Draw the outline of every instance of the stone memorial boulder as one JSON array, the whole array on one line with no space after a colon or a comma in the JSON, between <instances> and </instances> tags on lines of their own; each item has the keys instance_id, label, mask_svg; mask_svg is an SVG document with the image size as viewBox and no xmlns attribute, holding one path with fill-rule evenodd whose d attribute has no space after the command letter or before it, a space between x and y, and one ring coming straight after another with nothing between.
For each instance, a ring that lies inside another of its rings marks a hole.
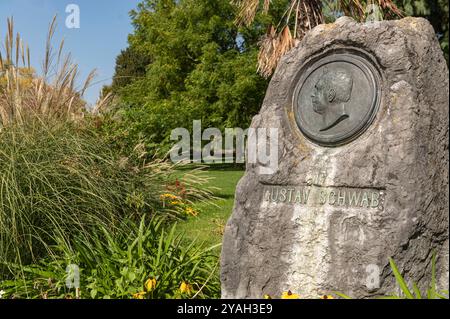
<instances>
[{"instance_id":1,"label":"stone memorial boulder","mask_svg":"<svg viewBox=\"0 0 450 319\"><path fill-rule=\"evenodd\" d=\"M425 291L431 280L431 261L434 250L437 257L438 288L448 289L448 219L449 197L448 174L448 69L433 28L425 19L416 18L366 23L358 23L347 17L342 17L333 24L319 25L308 33L299 45L282 58L272 79L260 112L253 120L251 128L278 128L278 166L272 172L265 170L263 164L247 164L246 173L237 186L234 211L225 229L221 260L222 298L262 298L266 293L275 298L289 290L299 294L301 298L316 298L337 290L358 299L399 293L388 259L393 258L407 280Z\"/></svg>"}]
</instances>

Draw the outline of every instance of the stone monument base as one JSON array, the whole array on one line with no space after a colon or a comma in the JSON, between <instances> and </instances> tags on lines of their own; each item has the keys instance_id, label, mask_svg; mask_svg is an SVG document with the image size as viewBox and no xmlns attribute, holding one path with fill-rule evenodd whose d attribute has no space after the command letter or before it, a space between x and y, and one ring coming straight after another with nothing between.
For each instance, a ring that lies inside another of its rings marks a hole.
<instances>
[{"instance_id":1,"label":"stone monument base","mask_svg":"<svg viewBox=\"0 0 450 319\"><path fill-rule=\"evenodd\" d=\"M449 199L448 174L448 69L433 29L425 19L416 18L360 24L344 16L333 24L319 25L306 35L300 44L282 59L270 84L260 113L253 119L251 128L278 128L278 169L270 175L258 164L247 164L246 174L238 184L233 214L225 229L221 263L222 298L261 298L266 294L276 297L289 290L299 294L301 298L316 298L337 290L358 299L398 293L398 287L389 265L389 257L393 258L409 283L415 282L424 291L431 282L431 263L433 250L437 255L437 267L440 289L448 289L448 217ZM334 118L330 106L341 102L348 117Z\"/></svg>"}]
</instances>

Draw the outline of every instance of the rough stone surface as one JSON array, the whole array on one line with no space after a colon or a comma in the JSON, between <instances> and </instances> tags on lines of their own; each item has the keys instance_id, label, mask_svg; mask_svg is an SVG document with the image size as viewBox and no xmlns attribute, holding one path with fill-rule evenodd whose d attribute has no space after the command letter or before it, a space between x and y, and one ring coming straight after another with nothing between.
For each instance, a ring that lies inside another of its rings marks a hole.
<instances>
[{"instance_id":1,"label":"rough stone surface","mask_svg":"<svg viewBox=\"0 0 450 319\"><path fill-rule=\"evenodd\" d=\"M316 298L331 291L339 291L356 298L371 297L398 292L389 264L389 256L394 259L409 282L415 281L424 290L430 282L432 249L436 249L438 278L441 289L448 289L448 209L449 203L448 168L448 70L433 29L425 19L416 18L361 24L343 16L334 24L320 25L309 32L302 42L282 59L273 77L260 112L253 120L251 128L279 128L279 168L273 175L260 174L260 164L247 164L246 174L238 184L233 214L226 226L221 259L222 298L261 298L265 293L275 297L288 290L299 293L302 298ZM296 125L291 109L292 91L297 73L303 64L318 53L329 52L342 48L356 48L364 51L373 58L382 78L382 100L375 120L363 135L349 144L334 148L317 146L303 136ZM265 201L265 189L272 184L284 187L317 187L321 189L376 190L385 197L378 209L360 207L347 208L336 205L317 206ZM374 265L380 269L379 288L373 286Z\"/></svg>"}]
</instances>

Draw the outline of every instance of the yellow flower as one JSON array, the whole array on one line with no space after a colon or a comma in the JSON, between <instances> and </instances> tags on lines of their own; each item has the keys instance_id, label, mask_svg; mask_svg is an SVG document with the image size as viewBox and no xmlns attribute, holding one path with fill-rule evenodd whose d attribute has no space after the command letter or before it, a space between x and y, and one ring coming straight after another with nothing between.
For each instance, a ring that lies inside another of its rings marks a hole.
<instances>
[{"instance_id":1,"label":"yellow flower","mask_svg":"<svg viewBox=\"0 0 450 319\"><path fill-rule=\"evenodd\" d=\"M194 217L198 215L198 212L191 208L192 207L187 207L186 210L186 214L194 216Z\"/></svg>"},{"instance_id":2,"label":"yellow flower","mask_svg":"<svg viewBox=\"0 0 450 319\"><path fill-rule=\"evenodd\" d=\"M145 285L146 290L149 292L153 290L154 288L155 290L156 284L156 280L155 278L151 278L146 281L144 287Z\"/></svg>"},{"instance_id":3,"label":"yellow flower","mask_svg":"<svg viewBox=\"0 0 450 319\"><path fill-rule=\"evenodd\" d=\"M162 194L160 197L161 200L169 199L173 200L177 200L178 198L178 197L172 194L166 193L167 194Z\"/></svg>"},{"instance_id":4,"label":"yellow flower","mask_svg":"<svg viewBox=\"0 0 450 319\"><path fill-rule=\"evenodd\" d=\"M266 294L264 295L264 299L272 299L270 295Z\"/></svg>"},{"instance_id":5,"label":"yellow flower","mask_svg":"<svg viewBox=\"0 0 450 319\"><path fill-rule=\"evenodd\" d=\"M133 298L136 299L144 299L144 297L146 293L147 292L143 291L138 293L133 294Z\"/></svg>"},{"instance_id":6,"label":"yellow flower","mask_svg":"<svg viewBox=\"0 0 450 319\"><path fill-rule=\"evenodd\" d=\"M300 295L292 293L290 290L287 292L283 292L281 298L284 299L299 299L299 296Z\"/></svg>"},{"instance_id":7,"label":"yellow flower","mask_svg":"<svg viewBox=\"0 0 450 319\"><path fill-rule=\"evenodd\" d=\"M180 286L180 288L179 288L181 293L186 294L190 294L192 291L192 286L189 284L183 281Z\"/></svg>"},{"instance_id":8,"label":"yellow flower","mask_svg":"<svg viewBox=\"0 0 450 319\"><path fill-rule=\"evenodd\" d=\"M171 204L172 205L174 206L182 204L178 201L172 201Z\"/></svg>"},{"instance_id":9,"label":"yellow flower","mask_svg":"<svg viewBox=\"0 0 450 319\"><path fill-rule=\"evenodd\" d=\"M335 298L331 295L324 295L319 299L333 299Z\"/></svg>"}]
</instances>

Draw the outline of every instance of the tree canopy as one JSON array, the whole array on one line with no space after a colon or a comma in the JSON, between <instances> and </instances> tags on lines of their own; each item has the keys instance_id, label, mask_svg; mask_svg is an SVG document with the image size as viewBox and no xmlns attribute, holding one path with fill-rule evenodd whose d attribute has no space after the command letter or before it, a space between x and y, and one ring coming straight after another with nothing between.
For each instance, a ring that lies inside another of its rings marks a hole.
<instances>
[{"instance_id":1,"label":"tree canopy","mask_svg":"<svg viewBox=\"0 0 450 319\"><path fill-rule=\"evenodd\" d=\"M144 0L131 15L135 30L129 37L129 47L121 53L117 59L116 72L111 90L118 95L124 108L130 134L134 136L140 135L150 147L157 147L168 144L171 130L178 127L191 128L193 119L202 120L202 127L247 127L250 123L251 119L258 111L265 93L268 81L257 74L258 41L266 31L268 25L279 19L285 1L275 1L270 14L259 15L254 25L238 27L235 23L237 9L227 0Z\"/></svg>"},{"instance_id":2,"label":"tree canopy","mask_svg":"<svg viewBox=\"0 0 450 319\"><path fill-rule=\"evenodd\" d=\"M134 141L143 140L151 150L159 148L166 152L171 144L169 139L171 130L178 127L191 128L193 120L202 120L202 127L216 127L222 130L226 127L248 127L252 118L259 110L269 81L257 74L257 62L265 53L265 41L285 45L284 39L291 39L290 30L296 30L299 37L302 33L296 29L306 21L292 21L289 16L305 19L301 14L290 13L289 8L301 10L300 6L292 6L300 0L274 0L270 1L246 0L143 0L131 14L134 31L128 38L129 46L117 57L115 74L112 86L107 89L118 95L125 125L124 132ZM326 0L305 0L320 9L322 17L327 23L347 12L358 11L357 19L363 21L365 13L358 8L372 2L384 4L383 8L392 13L400 10L403 15L422 16L429 19L436 31L448 61L448 3L443 0L370 0L366 1ZM242 23L244 4L253 4L251 13L249 23ZM271 66L266 73L266 78L273 71ZM272 42L278 37L284 41ZM386 14L383 18L396 18ZM390 5L396 7L393 12ZM275 37L270 37L271 31Z\"/></svg>"}]
</instances>

